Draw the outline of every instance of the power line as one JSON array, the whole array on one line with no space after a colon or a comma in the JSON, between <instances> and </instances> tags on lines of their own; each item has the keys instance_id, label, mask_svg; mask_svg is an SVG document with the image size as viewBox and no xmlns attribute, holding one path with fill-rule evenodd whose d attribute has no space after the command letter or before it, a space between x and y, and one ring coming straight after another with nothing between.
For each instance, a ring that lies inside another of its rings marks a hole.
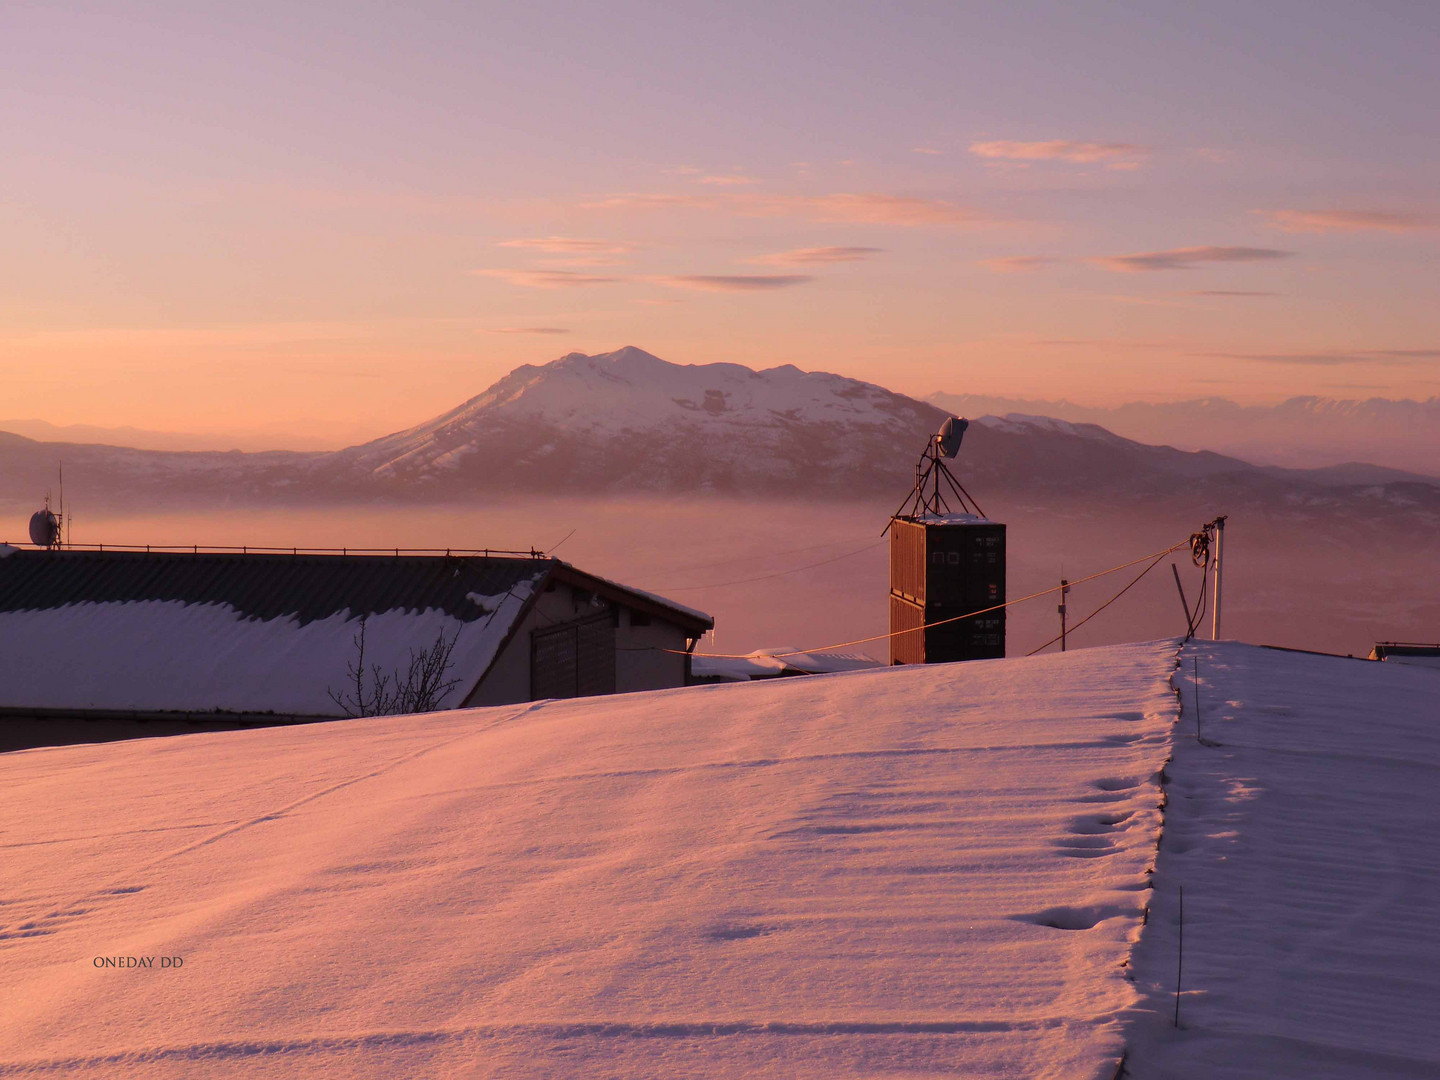
<instances>
[{"instance_id":1,"label":"power line","mask_svg":"<svg viewBox=\"0 0 1440 1080\"><path fill-rule=\"evenodd\" d=\"M722 589L730 585L747 585L751 582L767 582L774 577L783 577L806 570L814 570L816 566L827 566L866 552L872 552L887 541L877 539L876 543L866 545L844 554L838 554L830 559L822 559L817 563L805 563L805 566L795 566L788 570L778 570L774 573L767 573L754 577L739 577L731 582L712 582L708 585L685 585L681 586L657 585L656 589L663 589L667 592L694 592L698 589Z\"/></svg>"},{"instance_id":2,"label":"power line","mask_svg":"<svg viewBox=\"0 0 1440 1080\"><path fill-rule=\"evenodd\" d=\"M1117 600L1134 585L1153 569L1163 558L1177 548L1173 548L1168 551L1160 553L1144 570L1118 592L1103 604L1073 626L1068 631L1072 633ZM1053 644L1063 636L1063 631L1062 635L1058 635L1025 655L1032 656Z\"/></svg>"},{"instance_id":3,"label":"power line","mask_svg":"<svg viewBox=\"0 0 1440 1080\"><path fill-rule=\"evenodd\" d=\"M1062 586L1053 587L1004 603L900 631L896 631L829 645L778 653L766 654L775 657L780 657L828 651L890 638L960 621L1006 608L1057 592ZM1188 538L1165 549L1070 582L1071 586L1082 584L1147 561L1153 562L1140 577L1166 556L1191 544ZM748 659L744 654L722 654L694 652L692 656L732 659ZM1129 588L1134 581L1099 609L1081 622L1087 621ZM670 652L679 652L679 650L660 650Z\"/></svg>"}]
</instances>

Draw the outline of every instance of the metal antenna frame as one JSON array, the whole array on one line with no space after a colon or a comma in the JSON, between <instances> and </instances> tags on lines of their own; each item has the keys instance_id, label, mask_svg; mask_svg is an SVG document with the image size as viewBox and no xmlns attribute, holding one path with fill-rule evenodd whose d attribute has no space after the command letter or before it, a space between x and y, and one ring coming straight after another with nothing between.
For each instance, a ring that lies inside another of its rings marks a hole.
<instances>
[{"instance_id":1,"label":"metal antenna frame","mask_svg":"<svg viewBox=\"0 0 1440 1080\"><path fill-rule=\"evenodd\" d=\"M953 497L961 511L972 513L980 517L986 516L973 498L948 468L939 452L939 436L933 436L917 462L915 485L880 535L888 533L891 523L898 518L912 520L922 515L939 515L953 512L945 493Z\"/></svg>"}]
</instances>

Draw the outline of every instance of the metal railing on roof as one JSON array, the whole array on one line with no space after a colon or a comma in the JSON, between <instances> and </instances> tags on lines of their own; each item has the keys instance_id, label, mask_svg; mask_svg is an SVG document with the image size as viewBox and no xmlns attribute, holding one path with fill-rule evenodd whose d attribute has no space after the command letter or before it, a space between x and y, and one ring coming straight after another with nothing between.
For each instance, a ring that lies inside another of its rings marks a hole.
<instances>
[{"instance_id":1,"label":"metal railing on roof","mask_svg":"<svg viewBox=\"0 0 1440 1080\"><path fill-rule=\"evenodd\" d=\"M66 551L168 553L288 554L293 555L388 555L396 557L404 555L440 555L448 557L504 557L541 559L551 557L540 550L436 548L387 547L379 548L347 547L290 547L243 545L238 546L185 544L90 544L68 543L55 550ZM30 543L0 540L0 545L23 549L48 550Z\"/></svg>"}]
</instances>

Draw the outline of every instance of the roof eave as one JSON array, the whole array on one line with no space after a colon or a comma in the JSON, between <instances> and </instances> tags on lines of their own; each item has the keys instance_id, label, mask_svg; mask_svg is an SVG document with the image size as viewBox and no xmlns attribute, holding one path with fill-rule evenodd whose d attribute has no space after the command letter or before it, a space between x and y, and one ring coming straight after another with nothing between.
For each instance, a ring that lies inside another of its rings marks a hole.
<instances>
[{"instance_id":1,"label":"roof eave","mask_svg":"<svg viewBox=\"0 0 1440 1080\"><path fill-rule=\"evenodd\" d=\"M610 600L647 614L659 617L688 631L694 631L690 636L698 636L714 628L714 617L701 617L696 613L665 603L649 595L633 591L608 580L591 575L557 559L549 577L574 586L587 589Z\"/></svg>"}]
</instances>

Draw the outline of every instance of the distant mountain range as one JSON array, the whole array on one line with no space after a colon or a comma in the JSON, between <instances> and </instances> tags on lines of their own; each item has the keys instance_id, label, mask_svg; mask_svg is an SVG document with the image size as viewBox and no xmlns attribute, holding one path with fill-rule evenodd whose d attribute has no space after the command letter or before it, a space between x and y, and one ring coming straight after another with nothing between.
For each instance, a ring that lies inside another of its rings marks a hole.
<instances>
[{"instance_id":1,"label":"distant mountain range","mask_svg":"<svg viewBox=\"0 0 1440 1080\"><path fill-rule=\"evenodd\" d=\"M1440 478L1440 396L1421 401L1380 399L1340 400L1317 397L1295 397L1276 405L1243 406L1219 397L1158 404L1136 402L1108 408L1082 406L1065 401L1011 398L935 392L926 400L960 415L1023 413L1101 425L1117 434L1148 443L1162 443L1193 450L1205 449L1232 454L1256 463L1298 467L1366 462Z\"/></svg>"},{"instance_id":2,"label":"distant mountain range","mask_svg":"<svg viewBox=\"0 0 1440 1080\"><path fill-rule=\"evenodd\" d=\"M233 449L254 452L266 451L280 447L303 451L337 449L368 433L362 425L308 420L312 430L309 434L296 435L291 424L274 424L242 431L223 431L191 432L159 431L128 426L108 427L84 424L58 425L39 419L0 419L0 433L11 433L39 441L79 444L100 444L138 449L177 451L228 451Z\"/></svg>"},{"instance_id":3,"label":"distant mountain range","mask_svg":"<svg viewBox=\"0 0 1440 1080\"><path fill-rule=\"evenodd\" d=\"M480 395L425 424L336 452L177 452L49 442L0 433L0 499L27 506L55 483L56 460L64 458L68 493L92 508L143 510L153 506L394 501L460 504L499 494L726 494L796 498L893 497L897 506L913 480L913 464L948 410L852 379L785 366L759 371L735 364L681 366L629 347L601 355L570 354L546 365L519 367ZM967 433L957 468L983 505L986 494L1021 500L1104 499L1121 505L1174 499L1178 493L1211 505L1266 507L1268 511L1440 525L1440 482L1368 464L1313 470L1262 467L1209 451L1191 452L1132 441L1097 425L1034 415L983 416Z\"/></svg>"}]
</instances>

